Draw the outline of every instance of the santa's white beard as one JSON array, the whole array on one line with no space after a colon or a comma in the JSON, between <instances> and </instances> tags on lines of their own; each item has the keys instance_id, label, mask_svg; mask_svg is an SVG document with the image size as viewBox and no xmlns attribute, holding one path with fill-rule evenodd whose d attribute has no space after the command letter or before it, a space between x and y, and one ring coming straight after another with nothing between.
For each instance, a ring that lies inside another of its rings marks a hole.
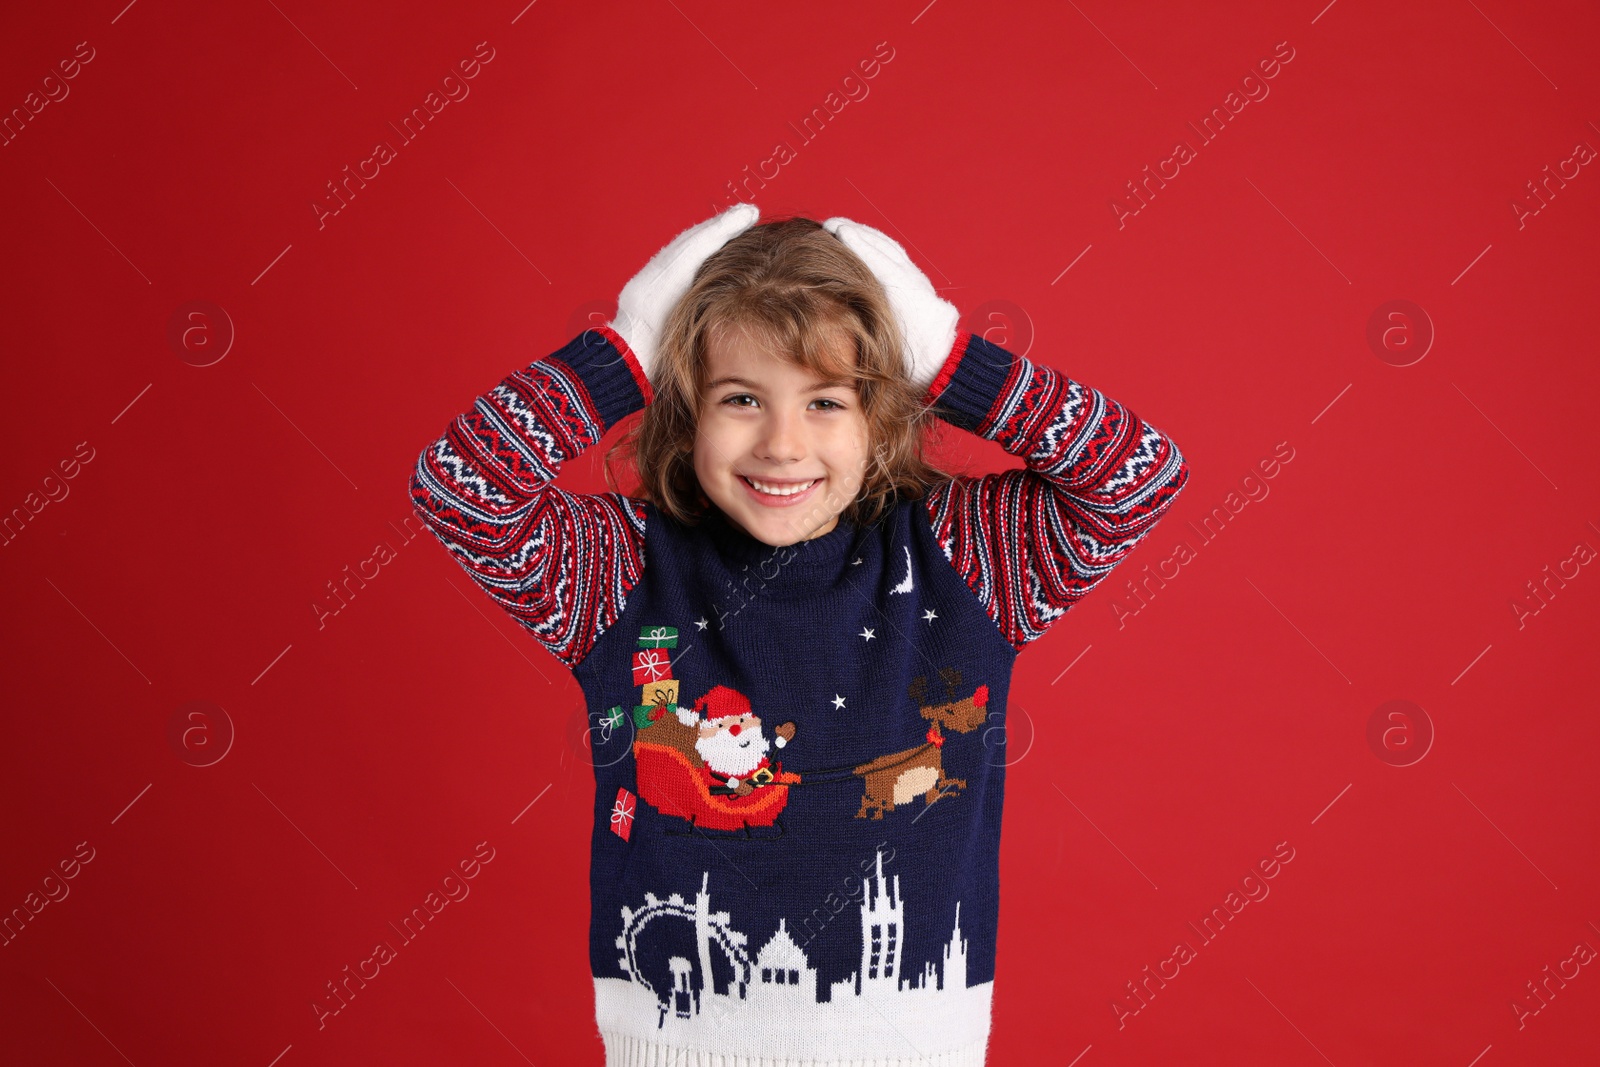
<instances>
[{"instance_id":1,"label":"santa's white beard","mask_svg":"<svg viewBox=\"0 0 1600 1067\"><path fill-rule=\"evenodd\" d=\"M695 748L709 766L719 774L735 777L741 777L755 769L769 750L770 745L766 738L756 730L744 729L736 736L724 728L710 737L697 739Z\"/></svg>"}]
</instances>

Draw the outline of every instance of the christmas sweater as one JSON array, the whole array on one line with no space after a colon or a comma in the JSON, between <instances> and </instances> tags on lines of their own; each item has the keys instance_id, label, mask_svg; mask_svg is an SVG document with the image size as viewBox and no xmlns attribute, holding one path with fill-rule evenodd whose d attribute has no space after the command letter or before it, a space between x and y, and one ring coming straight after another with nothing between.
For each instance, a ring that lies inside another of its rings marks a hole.
<instances>
[{"instance_id":1,"label":"christmas sweater","mask_svg":"<svg viewBox=\"0 0 1600 1067\"><path fill-rule=\"evenodd\" d=\"M477 585L573 673L586 698L594 777L589 939L596 1021L610 1064L737 1067L984 1064L996 963L1001 815L1007 760L1006 710L1014 660L1149 534L1186 482L1189 468L1172 439L1099 391L969 333L962 332L926 394L939 416L1022 457L1025 469L953 480L861 527L842 515L830 533L779 548L748 536L715 508L695 527L620 493L575 494L552 484L561 467L654 395L627 342L603 326L504 378L421 452L409 484L413 506Z\"/></svg>"}]
</instances>

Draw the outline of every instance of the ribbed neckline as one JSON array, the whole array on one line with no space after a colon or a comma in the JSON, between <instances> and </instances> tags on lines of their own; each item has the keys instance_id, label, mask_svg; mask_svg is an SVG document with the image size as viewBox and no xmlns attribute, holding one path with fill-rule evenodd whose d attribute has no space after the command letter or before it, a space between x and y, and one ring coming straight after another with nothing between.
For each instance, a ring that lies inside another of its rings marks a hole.
<instances>
[{"instance_id":1,"label":"ribbed neckline","mask_svg":"<svg viewBox=\"0 0 1600 1067\"><path fill-rule=\"evenodd\" d=\"M853 561L863 531L845 515L841 514L834 529L823 535L786 546L771 546L739 529L719 508L711 507L704 520L704 527L722 557L734 571L746 566L761 567L764 582L779 585L837 575Z\"/></svg>"}]
</instances>

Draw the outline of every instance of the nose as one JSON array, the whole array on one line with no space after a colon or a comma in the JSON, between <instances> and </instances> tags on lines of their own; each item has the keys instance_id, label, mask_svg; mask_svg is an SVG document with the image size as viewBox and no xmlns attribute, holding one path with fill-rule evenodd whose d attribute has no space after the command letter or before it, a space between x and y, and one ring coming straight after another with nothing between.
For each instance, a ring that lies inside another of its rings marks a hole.
<instances>
[{"instance_id":1,"label":"nose","mask_svg":"<svg viewBox=\"0 0 1600 1067\"><path fill-rule=\"evenodd\" d=\"M733 736L738 736L741 731L741 726L737 723L729 726L729 733Z\"/></svg>"},{"instance_id":2,"label":"nose","mask_svg":"<svg viewBox=\"0 0 1600 1067\"><path fill-rule=\"evenodd\" d=\"M777 462L786 462L802 458L805 452L804 433L799 416L791 412L776 410L764 420L761 444L757 451L761 458Z\"/></svg>"}]
</instances>

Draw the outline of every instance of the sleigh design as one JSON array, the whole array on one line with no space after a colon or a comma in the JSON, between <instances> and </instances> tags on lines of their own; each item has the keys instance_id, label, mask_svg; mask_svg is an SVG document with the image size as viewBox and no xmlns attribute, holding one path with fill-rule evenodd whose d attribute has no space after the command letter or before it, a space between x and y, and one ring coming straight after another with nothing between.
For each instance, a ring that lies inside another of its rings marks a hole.
<instances>
[{"instance_id":1,"label":"sleigh design","mask_svg":"<svg viewBox=\"0 0 1600 1067\"><path fill-rule=\"evenodd\" d=\"M672 744L639 739L633 747L642 797L663 813L686 819L699 828L732 831L772 825L787 803L790 785L801 780L798 774L780 772L770 781L743 797L728 791L716 793L704 774L679 747Z\"/></svg>"},{"instance_id":2,"label":"sleigh design","mask_svg":"<svg viewBox=\"0 0 1600 1067\"><path fill-rule=\"evenodd\" d=\"M863 793L856 818L884 819L885 813L922 799L927 806L967 787L966 779L947 775L943 760L944 730L969 734L988 720L988 686L980 685L969 696L960 697L961 671L949 666L938 671L945 700L931 700L928 678L915 677L907 693L929 726L922 743L854 765L806 770L804 775L783 771L781 761L768 765L764 754L754 770L735 776L714 773L717 767L753 766L738 756L746 741L733 748L734 759L718 759L704 747L710 742L729 746L744 728L761 740L761 723L744 694L719 684L689 705L679 706L679 681L669 677L670 656L663 651L677 646L677 631L671 627L646 627L633 663L635 682L641 684L641 703L634 708L635 738L632 745L639 798L663 814L688 821L691 833L704 830L751 833L752 828L784 828L777 820L787 805L791 786L861 780ZM787 721L773 728L775 746L781 747L794 739L796 724ZM613 724L626 719L621 707L612 709ZM754 753L766 753L765 741Z\"/></svg>"}]
</instances>

